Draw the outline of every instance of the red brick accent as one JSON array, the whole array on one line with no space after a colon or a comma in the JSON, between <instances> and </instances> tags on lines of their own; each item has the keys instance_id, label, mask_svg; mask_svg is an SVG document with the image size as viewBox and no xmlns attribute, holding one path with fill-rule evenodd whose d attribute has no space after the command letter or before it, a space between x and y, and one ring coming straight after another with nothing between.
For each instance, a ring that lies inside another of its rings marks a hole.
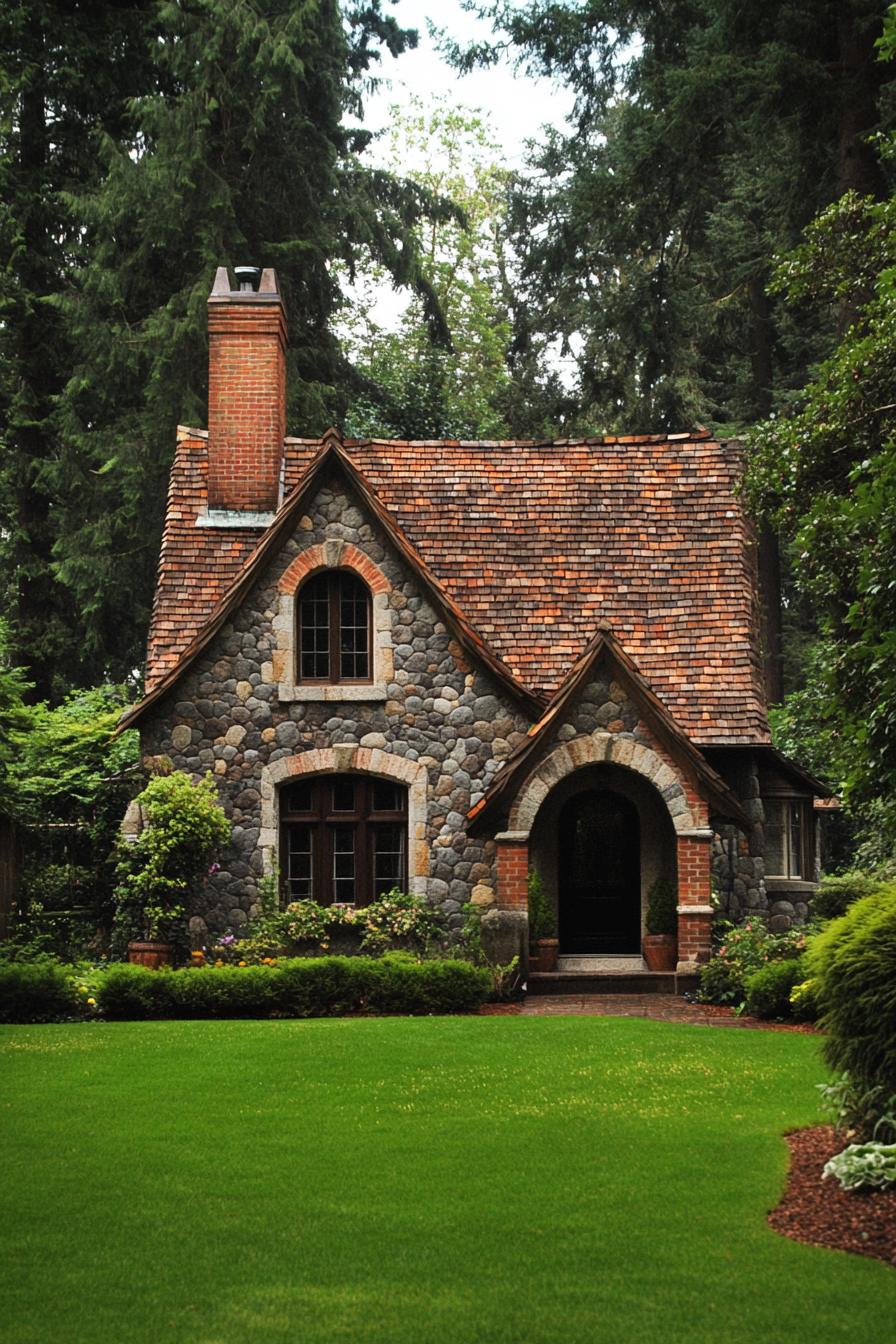
<instances>
[{"instance_id":1,"label":"red brick accent","mask_svg":"<svg viewBox=\"0 0 896 1344\"><path fill-rule=\"evenodd\" d=\"M678 919L679 962L703 963L708 960L711 952L711 934L712 914L709 908L711 900L711 835L701 839L679 835L677 842L679 914ZM687 911L681 907L694 906L694 911Z\"/></svg>"},{"instance_id":2,"label":"red brick accent","mask_svg":"<svg viewBox=\"0 0 896 1344\"><path fill-rule=\"evenodd\" d=\"M712 915L704 911L678 915L678 961L703 964L709 960L711 953L711 933Z\"/></svg>"},{"instance_id":3,"label":"red brick accent","mask_svg":"<svg viewBox=\"0 0 896 1344\"><path fill-rule=\"evenodd\" d=\"M208 508L271 511L278 507L285 421L285 357L287 332L284 308L272 272L267 272L268 293L223 293L220 272L208 304L209 348L209 439Z\"/></svg>"},{"instance_id":4,"label":"red brick accent","mask_svg":"<svg viewBox=\"0 0 896 1344\"><path fill-rule=\"evenodd\" d=\"M326 544L321 544L307 548L291 562L279 580L278 586L280 593L295 594L306 576L327 567ZM339 567L353 570L363 578L373 593L389 592L392 586L372 560L351 543L342 548L338 562Z\"/></svg>"},{"instance_id":5,"label":"red brick accent","mask_svg":"<svg viewBox=\"0 0 896 1344\"><path fill-rule=\"evenodd\" d=\"M677 843L679 905L709 905L711 892L710 874L711 870L711 837L706 839L696 839L685 836L678 836Z\"/></svg>"},{"instance_id":6,"label":"red brick accent","mask_svg":"<svg viewBox=\"0 0 896 1344\"><path fill-rule=\"evenodd\" d=\"M497 899L499 907L526 910L528 905L528 875L529 863L528 840L518 842L499 839L496 844L497 858Z\"/></svg>"}]
</instances>

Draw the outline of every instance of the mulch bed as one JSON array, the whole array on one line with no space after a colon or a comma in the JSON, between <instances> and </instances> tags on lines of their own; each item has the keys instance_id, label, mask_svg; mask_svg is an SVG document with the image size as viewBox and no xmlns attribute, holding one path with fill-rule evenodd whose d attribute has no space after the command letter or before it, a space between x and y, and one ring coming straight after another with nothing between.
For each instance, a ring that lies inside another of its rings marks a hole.
<instances>
[{"instance_id":1,"label":"mulch bed","mask_svg":"<svg viewBox=\"0 0 896 1344\"><path fill-rule=\"evenodd\" d=\"M846 1145L830 1125L798 1130L786 1136L792 1156L786 1191L780 1203L768 1216L769 1225L779 1233L806 1244L848 1251L872 1257L896 1267L896 1190L867 1192L845 1192L833 1178L821 1179L823 1165Z\"/></svg>"},{"instance_id":2,"label":"mulch bed","mask_svg":"<svg viewBox=\"0 0 896 1344\"><path fill-rule=\"evenodd\" d=\"M819 1029L814 1023L789 1021L785 1022L772 1021L750 1017L744 1014L738 1015L732 1006L706 1003L700 1003L695 1005L704 1017L718 1019L722 1022L729 1019L738 1021L740 1025L758 1029L806 1034L819 1034Z\"/></svg>"}]
</instances>

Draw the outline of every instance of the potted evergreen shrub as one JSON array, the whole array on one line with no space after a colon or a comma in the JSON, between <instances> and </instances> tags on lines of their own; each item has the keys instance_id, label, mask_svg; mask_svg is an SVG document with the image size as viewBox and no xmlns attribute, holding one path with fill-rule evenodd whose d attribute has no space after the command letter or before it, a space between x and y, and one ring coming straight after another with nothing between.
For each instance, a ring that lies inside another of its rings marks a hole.
<instances>
[{"instance_id":1,"label":"potted evergreen shrub","mask_svg":"<svg viewBox=\"0 0 896 1344\"><path fill-rule=\"evenodd\" d=\"M215 785L211 775L194 783L186 774L175 772L152 779L137 799L144 825L137 838L120 842L117 856L116 923L118 930L128 936L128 961L156 968L173 963L175 941L184 934L185 901L209 872L209 864L216 851L229 840L230 828L217 798Z\"/></svg>"},{"instance_id":2,"label":"potted evergreen shrub","mask_svg":"<svg viewBox=\"0 0 896 1344\"><path fill-rule=\"evenodd\" d=\"M528 874L528 911L530 951L529 962L530 970L551 971L556 970L559 944L556 934L556 917L552 906L546 895L540 874L534 869Z\"/></svg>"},{"instance_id":3,"label":"potted evergreen shrub","mask_svg":"<svg viewBox=\"0 0 896 1344\"><path fill-rule=\"evenodd\" d=\"M646 919L646 932L642 941L642 954L649 970L660 972L674 971L677 966L678 955L677 932L677 893L675 883L667 877L660 877L653 884L649 892Z\"/></svg>"}]
</instances>

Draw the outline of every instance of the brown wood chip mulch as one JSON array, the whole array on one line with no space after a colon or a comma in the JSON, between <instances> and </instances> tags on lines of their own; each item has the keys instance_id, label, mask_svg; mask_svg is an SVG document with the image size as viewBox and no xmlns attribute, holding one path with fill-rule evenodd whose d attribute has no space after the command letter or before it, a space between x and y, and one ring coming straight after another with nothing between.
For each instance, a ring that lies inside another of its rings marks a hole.
<instances>
[{"instance_id":1,"label":"brown wood chip mulch","mask_svg":"<svg viewBox=\"0 0 896 1344\"><path fill-rule=\"evenodd\" d=\"M821 1179L824 1164L845 1146L843 1136L838 1136L830 1125L794 1131L786 1136L791 1155L788 1183L782 1200L768 1216L769 1225L779 1233L806 1244L848 1251L872 1257L896 1267L896 1190L865 1192L845 1192L833 1178Z\"/></svg>"}]
</instances>

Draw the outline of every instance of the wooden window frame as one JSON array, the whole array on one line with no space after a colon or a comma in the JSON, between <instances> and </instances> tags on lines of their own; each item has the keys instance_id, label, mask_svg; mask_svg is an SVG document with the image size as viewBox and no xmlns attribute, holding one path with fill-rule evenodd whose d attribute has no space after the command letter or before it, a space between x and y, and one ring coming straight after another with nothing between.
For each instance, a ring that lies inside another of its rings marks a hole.
<instances>
[{"instance_id":1,"label":"wooden window frame","mask_svg":"<svg viewBox=\"0 0 896 1344\"><path fill-rule=\"evenodd\" d=\"M814 831L811 799L801 795L780 793L769 793L765 795L765 809L776 808L786 809L782 830L781 852L787 872L769 872L768 845L765 846L764 854L766 870L765 879L772 883L812 883L815 857L814 850ZM802 850L800 872L793 872L794 860L792 849L791 812L792 807L799 807L799 824ZM766 815L766 828L772 819Z\"/></svg>"},{"instance_id":2,"label":"wooden window frame","mask_svg":"<svg viewBox=\"0 0 896 1344\"><path fill-rule=\"evenodd\" d=\"M296 635L295 642L296 684L306 686L349 685L374 685L374 648L371 592L364 580L353 570L349 569L319 570L307 578L296 593L295 610ZM328 676L315 678L305 677L302 670L303 648L302 635L303 631L302 610L303 595L309 585L326 580L329 618ZM342 634L341 611L342 585L348 577L364 592L366 603L366 650L368 670L364 677L341 676L341 638Z\"/></svg>"},{"instance_id":3,"label":"wooden window frame","mask_svg":"<svg viewBox=\"0 0 896 1344\"><path fill-rule=\"evenodd\" d=\"M280 822L282 866L281 900L284 905L294 899L289 886L288 861L290 827L302 825L311 828L312 876L310 896L322 906L336 903L333 872L333 842L336 825L349 825L353 830L355 865L354 901L338 903L364 906L376 899L374 867L376 830L398 825L403 828L403 867L394 885L406 891L408 876L408 797L406 787L390 779L354 774L334 774L287 781L280 788ZM402 803L400 809L375 809L373 792L378 784L395 788ZM354 804L351 810L337 810L334 804L334 785L352 783L354 790ZM310 788L311 804L307 811L289 810L290 792L304 786Z\"/></svg>"}]
</instances>

